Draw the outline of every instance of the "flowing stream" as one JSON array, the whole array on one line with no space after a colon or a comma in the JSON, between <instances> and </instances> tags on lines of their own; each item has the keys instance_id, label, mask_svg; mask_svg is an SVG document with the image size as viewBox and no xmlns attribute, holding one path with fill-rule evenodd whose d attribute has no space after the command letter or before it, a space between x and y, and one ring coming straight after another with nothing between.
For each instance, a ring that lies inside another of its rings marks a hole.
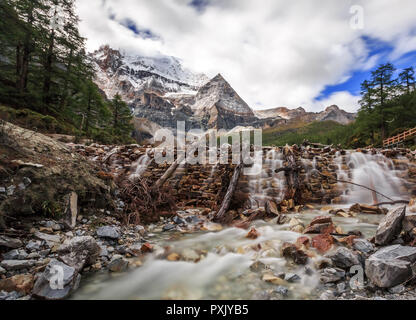
<instances>
[{"instance_id":1,"label":"flowing stream","mask_svg":"<svg viewBox=\"0 0 416 320\"><path fill-rule=\"evenodd\" d=\"M319 274L315 266L317 261L322 258L316 251L306 267L295 265L281 256L281 247L284 242L294 243L302 234L290 231L290 224L278 225L275 219L268 222L258 221L252 223L260 235L256 240L246 238L248 230L233 228L222 229L218 227L217 231L199 231L194 233L164 232L155 228L150 230L146 240L157 244L158 249L144 258L142 266L123 274L111 274L105 271L89 276L85 276L78 291L74 294L73 299L259 299L263 299L267 296L278 299L317 299L322 285L319 280ZM393 168L393 163L382 155L366 155L354 152L349 152L343 156L337 154L332 161L337 167L337 178L368 186L373 186L382 193L391 198L408 198L398 174ZM250 177L251 202L253 206L264 206L264 201L271 198L280 201L284 193L284 173L274 174L274 170L282 166L284 161L281 153L271 150L266 155L264 168L259 176ZM382 216L361 214L356 217L348 218L333 216L333 222L345 232L359 230L366 239L373 237ZM341 183L341 187L345 190L343 196L346 203L373 203L373 192L358 187ZM264 272L271 272L276 275L284 273L296 274L300 279L287 285L288 295L278 295L279 286L263 281ZM296 214L290 214L289 217L299 219L306 227L314 217L328 214L328 208L321 207ZM166 246L182 257L181 261L170 261L160 256ZM316 161L304 160L303 164L313 170L316 166ZM264 263L270 270L251 267L256 262ZM333 205L332 208L348 208L348 205ZM139 166L148 160L139 160ZM387 200L379 197L379 201Z\"/></svg>"}]
</instances>

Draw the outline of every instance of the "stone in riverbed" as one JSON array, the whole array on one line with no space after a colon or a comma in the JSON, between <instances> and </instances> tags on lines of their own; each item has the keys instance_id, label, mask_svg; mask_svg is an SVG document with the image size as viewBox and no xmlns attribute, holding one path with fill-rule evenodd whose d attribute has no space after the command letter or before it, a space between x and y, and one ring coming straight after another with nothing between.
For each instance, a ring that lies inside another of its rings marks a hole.
<instances>
[{"instance_id":1,"label":"stone in riverbed","mask_svg":"<svg viewBox=\"0 0 416 320\"><path fill-rule=\"evenodd\" d=\"M45 270L35 283L33 291L33 296L40 299L49 300L61 300L67 298L72 292L78 288L81 276L76 272L75 268L69 266L57 260L53 259L47 266Z\"/></svg>"},{"instance_id":2,"label":"stone in riverbed","mask_svg":"<svg viewBox=\"0 0 416 320\"><path fill-rule=\"evenodd\" d=\"M113 226L105 226L98 228L96 232L98 237L102 238L106 238L116 240L120 238L120 236L119 232L117 228Z\"/></svg>"},{"instance_id":3,"label":"stone in riverbed","mask_svg":"<svg viewBox=\"0 0 416 320\"><path fill-rule=\"evenodd\" d=\"M101 249L93 237L89 236L84 236L82 237L75 237L71 239L65 241L58 249L58 254L60 255L60 259L66 264L70 266L75 268L77 272L81 271L85 266L90 266L94 264L99 256L101 251Z\"/></svg>"},{"instance_id":4,"label":"stone in riverbed","mask_svg":"<svg viewBox=\"0 0 416 320\"><path fill-rule=\"evenodd\" d=\"M51 235L39 232L36 232L35 235L35 237L41 240L47 241L46 242L50 245L52 245L60 243L60 236L58 235Z\"/></svg>"},{"instance_id":5,"label":"stone in riverbed","mask_svg":"<svg viewBox=\"0 0 416 320\"><path fill-rule=\"evenodd\" d=\"M29 274L23 274L19 275L16 275L12 277L6 279L0 280L0 291L13 292L17 292L25 294L29 294L31 291L33 287L34 283L34 279L33 275Z\"/></svg>"},{"instance_id":6,"label":"stone in riverbed","mask_svg":"<svg viewBox=\"0 0 416 320\"><path fill-rule=\"evenodd\" d=\"M345 278L346 274L347 273L343 270L338 268L325 268L321 273L320 281L323 283L334 283L339 281Z\"/></svg>"},{"instance_id":7,"label":"stone in riverbed","mask_svg":"<svg viewBox=\"0 0 416 320\"><path fill-rule=\"evenodd\" d=\"M14 249L4 254L3 255L3 259L6 260L25 260L27 257L28 259L28 254L23 250Z\"/></svg>"},{"instance_id":8,"label":"stone in riverbed","mask_svg":"<svg viewBox=\"0 0 416 320\"><path fill-rule=\"evenodd\" d=\"M64 220L65 226L70 229L71 229L75 228L77 219L78 211L78 196L75 192L71 192L66 198L66 206L64 216Z\"/></svg>"},{"instance_id":9,"label":"stone in riverbed","mask_svg":"<svg viewBox=\"0 0 416 320\"><path fill-rule=\"evenodd\" d=\"M311 225L306 228L304 232L304 234L326 234L335 233L336 231L336 229L332 223L323 223L321 224L317 224Z\"/></svg>"},{"instance_id":10,"label":"stone in riverbed","mask_svg":"<svg viewBox=\"0 0 416 320\"><path fill-rule=\"evenodd\" d=\"M323 254L329 251L332 247L334 243L334 239L331 235L327 234L322 234L312 238L312 247L317 249L319 253Z\"/></svg>"},{"instance_id":11,"label":"stone in riverbed","mask_svg":"<svg viewBox=\"0 0 416 320\"><path fill-rule=\"evenodd\" d=\"M406 208L405 206L389 212L381 221L378 228L376 233L375 240L376 244L381 246L383 245L387 245L401 232L402 222L405 216Z\"/></svg>"},{"instance_id":12,"label":"stone in riverbed","mask_svg":"<svg viewBox=\"0 0 416 320\"><path fill-rule=\"evenodd\" d=\"M118 273L126 271L128 268L129 262L122 257L124 256L118 255L114 255L111 261L108 266L108 268L111 272Z\"/></svg>"},{"instance_id":13,"label":"stone in riverbed","mask_svg":"<svg viewBox=\"0 0 416 320\"><path fill-rule=\"evenodd\" d=\"M415 227L416 229L416 214L406 214L402 222L402 228L406 233L410 233Z\"/></svg>"},{"instance_id":14,"label":"stone in riverbed","mask_svg":"<svg viewBox=\"0 0 416 320\"><path fill-rule=\"evenodd\" d=\"M18 239L11 238L6 236L1 236L0 234L0 247L4 247L12 249L16 249L22 247L23 245L22 241Z\"/></svg>"},{"instance_id":15,"label":"stone in riverbed","mask_svg":"<svg viewBox=\"0 0 416 320\"><path fill-rule=\"evenodd\" d=\"M364 239L355 239L354 241L353 248L356 250L365 254L369 254L373 253L375 249L374 245L370 242Z\"/></svg>"},{"instance_id":16,"label":"stone in riverbed","mask_svg":"<svg viewBox=\"0 0 416 320\"><path fill-rule=\"evenodd\" d=\"M3 260L0 264L0 266L9 271L17 270L26 269L30 268L34 266L36 262L35 260Z\"/></svg>"},{"instance_id":17,"label":"stone in riverbed","mask_svg":"<svg viewBox=\"0 0 416 320\"><path fill-rule=\"evenodd\" d=\"M33 241L31 240L26 246L25 248L30 251L35 251L40 250L41 246L41 242L39 241Z\"/></svg>"},{"instance_id":18,"label":"stone in riverbed","mask_svg":"<svg viewBox=\"0 0 416 320\"><path fill-rule=\"evenodd\" d=\"M294 244L288 243L284 243L282 247L282 256L289 259L293 260L296 264L303 265L307 263L308 259L308 255Z\"/></svg>"},{"instance_id":19,"label":"stone in riverbed","mask_svg":"<svg viewBox=\"0 0 416 320\"><path fill-rule=\"evenodd\" d=\"M399 245L392 245L394 246L385 247L376 252L367 259L365 265L365 271L367 276L373 284L381 288L390 288L408 281L413 275L412 266L413 268L416 261L416 248L412 247L407 247Z\"/></svg>"},{"instance_id":20,"label":"stone in riverbed","mask_svg":"<svg viewBox=\"0 0 416 320\"><path fill-rule=\"evenodd\" d=\"M332 253L327 255L326 257L332 260L333 264L338 267L343 269L347 269L353 266L357 265L361 265L360 259L359 255L355 252L344 247L339 247L336 251Z\"/></svg>"}]
</instances>

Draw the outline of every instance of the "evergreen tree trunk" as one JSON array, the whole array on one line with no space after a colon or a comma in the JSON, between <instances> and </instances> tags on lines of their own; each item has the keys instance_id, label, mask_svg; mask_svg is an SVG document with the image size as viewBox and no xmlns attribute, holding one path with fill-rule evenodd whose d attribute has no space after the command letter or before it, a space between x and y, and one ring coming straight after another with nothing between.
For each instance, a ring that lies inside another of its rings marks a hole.
<instances>
[{"instance_id":1,"label":"evergreen tree trunk","mask_svg":"<svg viewBox=\"0 0 416 320\"><path fill-rule=\"evenodd\" d=\"M52 31L48 51L46 59L45 68L45 73L43 89L43 100L45 107L45 109L47 109L50 103L50 97L51 79L52 73L53 55L55 35L55 31L53 29Z\"/></svg>"}]
</instances>

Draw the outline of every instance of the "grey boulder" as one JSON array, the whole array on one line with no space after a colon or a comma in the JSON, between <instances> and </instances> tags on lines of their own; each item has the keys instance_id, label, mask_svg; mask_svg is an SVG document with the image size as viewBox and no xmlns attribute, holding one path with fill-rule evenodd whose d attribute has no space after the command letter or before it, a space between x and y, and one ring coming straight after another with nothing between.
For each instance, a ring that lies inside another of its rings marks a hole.
<instances>
[{"instance_id":1,"label":"grey boulder","mask_svg":"<svg viewBox=\"0 0 416 320\"><path fill-rule=\"evenodd\" d=\"M406 210L405 206L389 212L381 221L378 228L376 233L375 240L376 244L381 246L390 244L394 239L401 231L402 226L402 222L405 216Z\"/></svg>"},{"instance_id":2,"label":"grey boulder","mask_svg":"<svg viewBox=\"0 0 416 320\"><path fill-rule=\"evenodd\" d=\"M346 269L356 265L361 265L360 259L359 255L355 252L344 247L340 247L334 252L327 255L326 257L332 260L333 264L337 267L341 268L342 269Z\"/></svg>"},{"instance_id":3,"label":"grey boulder","mask_svg":"<svg viewBox=\"0 0 416 320\"><path fill-rule=\"evenodd\" d=\"M95 263L100 254L101 249L93 237L89 236L82 236L80 237L75 237L71 239L67 240L58 248L58 252L60 259L66 264L70 266L75 268L77 272L81 271L85 266L89 266Z\"/></svg>"},{"instance_id":4,"label":"grey boulder","mask_svg":"<svg viewBox=\"0 0 416 320\"><path fill-rule=\"evenodd\" d=\"M33 291L33 295L35 298L47 300L61 300L69 297L72 292L78 288L81 277L76 271L75 268L69 266L55 259L53 259L47 266L44 272L40 275L35 283Z\"/></svg>"},{"instance_id":5,"label":"grey boulder","mask_svg":"<svg viewBox=\"0 0 416 320\"><path fill-rule=\"evenodd\" d=\"M104 226L99 228L98 227L96 234L97 232L97 236L101 238L107 238L111 239L116 240L120 238L120 235L117 228L112 226Z\"/></svg>"},{"instance_id":6,"label":"grey boulder","mask_svg":"<svg viewBox=\"0 0 416 320\"><path fill-rule=\"evenodd\" d=\"M414 267L416 260L416 247L409 247L398 245L392 245L394 246L385 247L376 252L367 259L365 265L365 272L370 281L375 285L381 288L391 288L401 284L409 280L413 277L413 272L412 268Z\"/></svg>"}]
</instances>

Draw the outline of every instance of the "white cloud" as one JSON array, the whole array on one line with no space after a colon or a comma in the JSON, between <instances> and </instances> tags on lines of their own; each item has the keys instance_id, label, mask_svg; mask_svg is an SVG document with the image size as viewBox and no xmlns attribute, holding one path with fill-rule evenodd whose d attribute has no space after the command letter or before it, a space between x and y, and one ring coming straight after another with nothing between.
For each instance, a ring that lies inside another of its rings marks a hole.
<instances>
[{"instance_id":1,"label":"white cloud","mask_svg":"<svg viewBox=\"0 0 416 320\"><path fill-rule=\"evenodd\" d=\"M192 69L213 76L220 72L252 107L279 106L297 107L301 106L317 112L323 108L315 100L326 86L338 84L351 76L353 70L366 70L376 65L378 57L369 57L369 51L362 39L363 35L389 42L398 48L397 57L411 49L415 40L410 31L416 24L414 17L416 2L412 0L399 0L400 4L389 0L336 0L313 1L307 0L288 1L284 0L229 0L225 1L215 0L202 13L189 6L189 0L78 0L79 13L82 20L81 31L88 39L88 48L92 50L107 42L114 47L150 56L158 52L179 57ZM353 30L350 26L350 6L359 3L364 7L365 30ZM151 30L159 39L142 39L118 23L127 18L131 20L140 28ZM342 102L351 104L353 100L345 91L331 95L344 108L357 109L358 105L344 106ZM110 20L110 13L114 15L114 20Z\"/></svg>"},{"instance_id":2,"label":"white cloud","mask_svg":"<svg viewBox=\"0 0 416 320\"><path fill-rule=\"evenodd\" d=\"M348 112L352 112L353 113L357 111L357 106L361 97L353 95L347 91L339 91L341 92L336 92L331 95L327 98L319 101L314 101L313 106L312 106L314 110L322 110L329 106L334 105L340 106L344 110Z\"/></svg>"}]
</instances>

